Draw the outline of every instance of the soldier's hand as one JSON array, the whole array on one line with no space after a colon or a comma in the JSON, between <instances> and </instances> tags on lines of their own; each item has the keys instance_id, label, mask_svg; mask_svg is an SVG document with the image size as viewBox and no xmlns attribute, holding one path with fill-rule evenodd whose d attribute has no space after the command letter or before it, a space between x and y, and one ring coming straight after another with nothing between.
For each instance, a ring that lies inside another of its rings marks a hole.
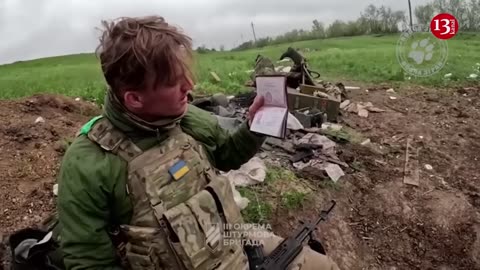
<instances>
[{"instance_id":1,"label":"soldier's hand","mask_svg":"<svg viewBox=\"0 0 480 270\"><path fill-rule=\"evenodd\" d=\"M257 111L264 105L264 100L263 96L257 95L254 100L251 106L249 107L247 117L248 121L248 125L251 126L251 124Z\"/></svg>"}]
</instances>

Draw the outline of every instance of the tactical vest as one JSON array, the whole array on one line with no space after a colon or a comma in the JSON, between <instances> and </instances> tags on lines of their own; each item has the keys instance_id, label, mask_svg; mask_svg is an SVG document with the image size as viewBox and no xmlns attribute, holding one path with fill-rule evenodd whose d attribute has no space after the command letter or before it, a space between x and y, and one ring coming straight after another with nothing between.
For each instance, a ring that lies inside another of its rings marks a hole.
<instances>
[{"instance_id":1,"label":"tactical vest","mask_svg":"<svg viewBox=\"0 0 480 270\"><path fill-rule=\"evenodd\" d=\"M106 151L118 155L128 163L127 191L132 201L133 213L130 224L122 224L119 229L126 238L123 258L127 263L127 268L136 270L145 269L248 269L248 261L240 241L225 240L225 235L229 235L228 228L236 227L228 225L244 223L240 211L234 201L231 186L227 179L218 175L208 161L206 153L202 145L181 130L179 126L169 131L169 136L154 147L143 151L121 132L106 118L102 117L91 121L88 128L87 136Z\"/></svg>"}]
</instances>

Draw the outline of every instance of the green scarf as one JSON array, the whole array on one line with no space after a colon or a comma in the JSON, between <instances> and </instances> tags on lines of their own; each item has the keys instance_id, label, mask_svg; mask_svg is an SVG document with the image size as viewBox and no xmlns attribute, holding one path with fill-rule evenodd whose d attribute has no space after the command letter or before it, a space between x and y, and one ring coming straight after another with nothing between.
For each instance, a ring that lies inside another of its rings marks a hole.
<instances>
[{"instance_id":1,"label":"green scarf","mask_svg":"<svg viewBox=\"0 0 480 270\"><path fill-rule=\"evenodd\" d=\"M122 104L114 93L108 88L105 100L104 109L106 117L110 119L116 123L120 123L124 126L129 129L137 128L144 131L156 132L157 133L161 131L171 130L173 128L180 122L185 113L177 117L173 118L168 117L159 119L153 122L149 122L142 119L136 115L127 110L127 108Z\"/></svg>"}]
</instances>

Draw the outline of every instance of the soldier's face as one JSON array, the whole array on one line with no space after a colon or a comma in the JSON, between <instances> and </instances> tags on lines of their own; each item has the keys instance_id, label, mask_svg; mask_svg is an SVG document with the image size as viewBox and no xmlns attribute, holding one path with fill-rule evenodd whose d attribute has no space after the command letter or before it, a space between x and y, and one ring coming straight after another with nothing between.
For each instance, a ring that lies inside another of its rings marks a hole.
<instances>
[{"instance_id":1,"label":"soldier's face","mask_svg":"<svg viewBox=\"0 0 480 270\"><path fill-rule=\"evenodd\" d=\"M167 86L158 86L148 89L124 94L125 106L134 113L148 121L152 121L164 117L174 117L183 114L187 108L188 102L187 93L193 89L193 83L190 78L183 76L174 84Z\"/></svg>"}]
</instances>

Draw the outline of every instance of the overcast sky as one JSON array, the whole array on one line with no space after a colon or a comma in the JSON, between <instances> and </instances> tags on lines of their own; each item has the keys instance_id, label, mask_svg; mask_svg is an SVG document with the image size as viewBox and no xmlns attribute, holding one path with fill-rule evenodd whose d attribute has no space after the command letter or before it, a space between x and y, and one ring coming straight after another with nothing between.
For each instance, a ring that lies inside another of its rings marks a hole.
<instances>
[{"instance_id":1,"label":"overcast sky","mask_svg":"<svg viewBox=\"0 0 480 270\"><path fill-rule=\"evenodd\" d=\"M251 21L254 23L257 37L272 36L297 28L310 29L313 20L317 19L327 25L336 19L348 20L357 18L368 4L385 5L395 10L408 10L408 0L0 0L0 64L43 57L93 51L96 47L99 34L95 27L98 27L102 19L111 19L121 16L138 16L154 14L164 16L168 21L180 27L193 38L194 46L204 45L217 48L221 45L230 48L252 39ZM428 0L412 0L412 8L420 4L424 4Z\"/></svg>"}]
</instances>

